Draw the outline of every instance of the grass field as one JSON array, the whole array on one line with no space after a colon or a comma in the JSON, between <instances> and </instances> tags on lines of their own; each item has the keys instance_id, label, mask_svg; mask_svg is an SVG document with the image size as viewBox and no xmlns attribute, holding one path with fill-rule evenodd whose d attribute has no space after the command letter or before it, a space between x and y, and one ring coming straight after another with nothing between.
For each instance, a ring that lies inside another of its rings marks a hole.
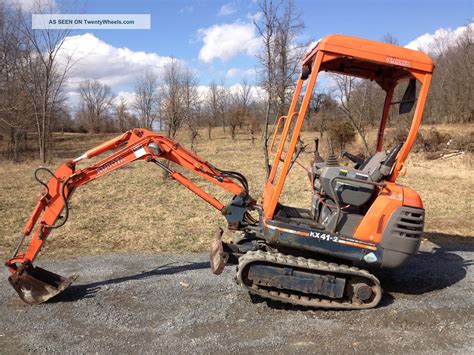
<instances>
[{"instance_id":1,"label":"grass field","mask_svg":"<svg viewBox=\"0 0 474 355\"><path fill-rule=\"evenodd\" d=\"M218 226L225 228L225 219L212 207L175 182L162 179L162 173L155 165L144 162L136 162L89 184L77 191L72 198L69 222L63 227L53 232L41 254L44 258L70 256L118 251L201 251L207 248ZM474 222L472 214L473 196L472 191L474 170L469 155L463 155L447 160L426 161L422 154L412 154L407 163L407 175L398 179L399 183L412 187L420 193L427 211L426 232L454 235L471 236L474 230ZM10 256L22 228L38 198L41 188L33 178L33 170L41 164L37 160L32 160L18 164L0 160L0 256L3 260ZM198 154L220 168L239 171L248 178L252 195L260 200L264 179L263 160L259 141L254 145L244 131L238 133L237 140L232 141L227 133L223 133L221 128L215 128L213 140L199 139L196 148ZM54 134L54 159L48 166L54 169L61 161L80 155L83 151L115 135ZM295 206L310 207L311 189L305 170L295 165L287 181L282 202ZM200 185L226 203L231 196L207 182ZM302 153L300 160L307 167L312 157L312 152ZM302 138L305 143L311 143L316 133L304 132ZM178 139L184 146L190 142L184 131Z\"/></svg>"}]
</instances>

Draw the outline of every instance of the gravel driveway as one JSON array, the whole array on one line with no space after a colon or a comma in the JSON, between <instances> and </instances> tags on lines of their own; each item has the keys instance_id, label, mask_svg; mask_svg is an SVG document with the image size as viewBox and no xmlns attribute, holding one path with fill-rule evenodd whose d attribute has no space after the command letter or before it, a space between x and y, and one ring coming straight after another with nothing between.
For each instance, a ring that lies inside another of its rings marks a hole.
<instances>
[{"instance_id":1,"label":"gravel driveway","mask_svg":"<svg viewBox=\"0 0 474 355\"><path fill-rule=\"evenodd\" d=\"M0 353L34 352L113 353L190 353L231 353L235 352L254 353L368 353L474 353L474 290L472 266L474 243L464 237L462 242L423 243L421 252L402 269L392 272L377 273L385 292L381 305L375 309L362 311L330 311L297 309L252 299L233 282L234 266L228 266L220 277L211 275L206 254L115 254L97 257L82 257L70 260L37 263L64 276L77 273L81 277L61 295L46 304L31 306L23 305L6 280L8 274L4 268L0 274L2 285L0 289Z\"/></svg>"}]
</instances>

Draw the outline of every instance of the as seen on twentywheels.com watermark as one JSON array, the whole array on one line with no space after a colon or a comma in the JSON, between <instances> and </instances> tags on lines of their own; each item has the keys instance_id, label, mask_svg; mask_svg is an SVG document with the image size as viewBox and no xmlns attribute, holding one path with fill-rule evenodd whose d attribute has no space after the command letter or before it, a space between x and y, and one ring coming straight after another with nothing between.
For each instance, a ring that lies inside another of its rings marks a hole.
<instances>
[{"instance_id":1,"label":"as seen on twentywheels.com watermark","mask_svg":"<svg viewBox=\"0 0 474 355\"><path fill-rule=\"evenodd\" d=\"M32 29L110 29L151 29L151 14L32 14Z\"/></svg>"}]
</instances>

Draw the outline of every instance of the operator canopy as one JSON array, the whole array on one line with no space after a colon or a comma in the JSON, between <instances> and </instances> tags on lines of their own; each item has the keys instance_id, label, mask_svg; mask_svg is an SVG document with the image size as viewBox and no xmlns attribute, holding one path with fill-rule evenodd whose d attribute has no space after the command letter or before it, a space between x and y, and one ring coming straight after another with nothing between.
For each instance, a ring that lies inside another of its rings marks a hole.
<instances>
[{"instance_id":1,"label":"operator canopy","mask_svg":"<svg viewBox=\"0 0 474 355\"><path fill-rule=\"evenodd\" d=\"M432 60L428 55L409 49L390 44L354 37L342 35L329 35L320 40L310 52L308 53L303 62L303 67L309 68L310 65L318 51L322 51L326 54L321 66L320 71L327 71L364 78L376 81L383 89L387 89L396 82L402 79L415 77L412 74L416 72L422 74L432 73L434 69L434 65Z\"/></svg>"}]
</instances>

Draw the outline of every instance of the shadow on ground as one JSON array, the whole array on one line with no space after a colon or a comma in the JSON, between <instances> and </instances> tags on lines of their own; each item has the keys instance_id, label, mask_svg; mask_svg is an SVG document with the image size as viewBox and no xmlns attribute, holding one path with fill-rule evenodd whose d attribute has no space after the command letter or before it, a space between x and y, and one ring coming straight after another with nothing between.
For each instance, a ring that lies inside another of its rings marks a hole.
<instances>
[{"instance_id":1,"label":"shadow on ground","mask_svg":"<svg viewBox=\"0 0 474 355\"><path fill-rule=\"evenodd\" d=\"M188 263L181 265L176 265L174 262L165 264L151 270L142 272L143 273L105 280L87 284L81 284L73 285L68 288L49 302L53 303L60 302L73 302L83 298L93 298L103 285L104 286L123 283L123 282L140 280L152 277L175 274L187 271L210 268L209 262Z\"/></svg>"},{"instance_id":2,"label":"shadow on ground","mask_svg":"<svg viewBox=\"0 0 474 355\"><path fill-rule=\"evenodd\" d=\"M436 233L427 233L425 236L428 241L434 244L432 251L421 251L400 268L395 270L382 270L375 272L379 278L385 291L403 294L417 295L443 289L452 285L463 279L466 275L468 267L473 264L472 257L466 260L455 252L474 252L474 237L466 237Z\"/></svg>"}]
</instances>

